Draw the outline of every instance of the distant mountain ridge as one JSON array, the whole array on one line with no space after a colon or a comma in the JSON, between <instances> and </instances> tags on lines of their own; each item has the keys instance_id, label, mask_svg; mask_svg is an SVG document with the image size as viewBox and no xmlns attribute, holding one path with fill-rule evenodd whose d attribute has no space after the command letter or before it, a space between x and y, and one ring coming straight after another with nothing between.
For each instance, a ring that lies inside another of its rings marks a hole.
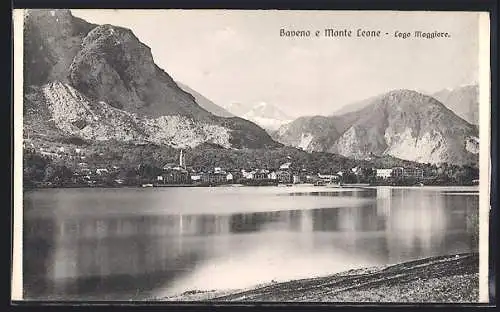
<instances>
[{"instance_id":1,"label":"distant mountain ridge","mask_svg":"<svg viewBox=\"0 0 500 312\"><path fill-rule=\"evenodd\" d=\"M179 87L186 92L192 95L195 99L196 103L206 110L215 115L222 117L235 117L235 115L227 111L227 110L216 104L204 96L187 85L179 82L176 82Z\"/></svg>"},{"instance_id":2,"label":"distant mountain ridge","mask_svg":"<svg viewBox=\"0 0 500 312\"><path fill-rule=\"evenodd\" d=\"M251 121L270 131L275 131L281 126L293 120L293 118L289 116L281 110L275 106L268 103L262 102L255 105L236 103L230 104L226 109L231 112L235 115Z\"/></svg>"},{"instance_id":3,"label":"distant mountain ridge","mask_svg":"<svg viewBox=\"0 0 500 312\"><path fill-rule=\"evenodd\" d=\"M282 127L272 135L277 140L286 145L299 147L308 151L321 151L335 153L348 157L361 159L374 155L389 155L403 159L425 163L438 163L445 162L457 164L477 163L479 141L477 128L459 117L437 100L429 96L410 90L403 89L389 92L369 99L369 103L359 110L336 116L323 117L319 116L309 117L302 117Z\"/></svg>"},{"instance_id":4,"label":"distant mountain ridge","mask_svg":"<svg viewBox=\"0 0 500 312\"><path fill-rule=\"evenodd\" d=\"M470 85L464 85L453 88L447 88L433 93L419 92L421 93L430 95L442 103L457 115L471 124L478 125L479 121L479 89L477 84L472 84ZM357 111L365 107L371 103L374 98L372 97L346 105L335 111L332 115L342 115L351 112Z\"/></svg>"},{"instance_id":5,"label":"distant mountain ridge","mask_svg":"<svg viewBox=\"0 0 500 312\"><path fill-rule=\"evenodd\" d=\"M478 85L468 85L455 88L444 89L438 92L432 94L432 96L438 100L460 117L472 124L477 125L479 124L479 90Z\"/></svg>"},{"instance_id":6,"label":"distant mountain ridge","mask_svg":"<svg viewBox=\"0 0 500 312\"><path fill-rule=\"evenodd\" d=\"M207 143L219 144L227 148L256 148L281 146L262 129L253 123L238 117L226 118L214 115L196 102L195 96L182 90L169 74L155 64L149 47L145 45L128 29L110 25L94 25L73 16L69 10L36 9L27 11L25 17L24 56L25 98L32 113L26 115L25 122L35 134L41 130L52 129L62 135L79 135L87 139L98 140L137 140L182 147L187 145ZM47 113L50 126L36 120L38 109Z\"/></svg>"}]
</instances>

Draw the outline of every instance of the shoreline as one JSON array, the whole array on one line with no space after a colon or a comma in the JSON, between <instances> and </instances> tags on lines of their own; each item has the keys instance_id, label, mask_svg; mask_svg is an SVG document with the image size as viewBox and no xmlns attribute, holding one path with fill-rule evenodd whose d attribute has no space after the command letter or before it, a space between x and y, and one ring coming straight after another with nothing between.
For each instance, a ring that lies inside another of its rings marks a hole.
<instances>
[{"instance_id":1,"label":"shoreline","mask_svg":"<svg viewBox=\"0 0 500 312\"><path fill-rule=\"evenodd\" d=\"M387 185L345 184L341 187L335 186L316 185L308 183L304 183L289 185L285 184L269 185L264 185L242 184L236 183L234 184L206 185L207 184L168 184L154 185L156 184L146 186L140 185L65 185L36 186L24 187L23 190L55 189L99 189L122 188L159 188L200 187L283 187L289 188L306 186L308 187L312 187L320 189L347 189L358 188L371 189L379 187L404 188L429 188L436 187L440 188L453 187L478 187L478 185L422 185L424 186L416 185Z\"/></svg>"},{"instance_id":2,"label":"shoreline","mask_svg":"<svg viewBox=\"0 0 500 312\"><path fill-rule=\"evenodd\" d=\"M396 264L350 270L326 276L282 282L271 282L258 285L247 289L229 290L190 290L177 295L156 298L152 300L175 302L192 302L196 301L223 302L231 301L240 302L377 302L403 302L454 303L478 303L479 291L479 254L475 252L434 257L404 262Z\"/></svg>"}]
</instances>

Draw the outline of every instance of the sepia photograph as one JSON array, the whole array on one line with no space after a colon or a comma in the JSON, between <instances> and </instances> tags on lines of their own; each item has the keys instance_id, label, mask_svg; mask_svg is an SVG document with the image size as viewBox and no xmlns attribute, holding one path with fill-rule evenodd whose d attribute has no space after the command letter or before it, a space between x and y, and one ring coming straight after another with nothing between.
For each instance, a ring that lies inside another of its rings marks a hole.
<instances>
[{"instance_id":1,"label":"sepia photograph","mask_svg":"<svg viewBox=\"0 0 500 312\"><path fill-rule=\"evenodd\" d=\"M14 203L12 300L39 302L63 302L260 303L320 302L337 303L488 303L494 290L488 267L490 191L490 21L488 12L145 9L14 9Z\"/></svg>"}]
</instances>

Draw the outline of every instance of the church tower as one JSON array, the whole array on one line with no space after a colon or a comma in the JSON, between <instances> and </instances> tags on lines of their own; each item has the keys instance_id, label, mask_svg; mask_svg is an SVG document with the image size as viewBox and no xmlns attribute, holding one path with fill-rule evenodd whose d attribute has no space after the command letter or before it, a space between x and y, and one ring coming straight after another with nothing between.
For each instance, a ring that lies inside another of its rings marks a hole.
<instances>
[{"instance_id":1,"label":"church tower","mask_svg":"<svg viewBox=\"0 0 500 312\"><path fill-rule=\"evenodd\" d=\"M183 150L180 151L179 161L179 165L181 168L185 168L184 159Z\"/></svg>"}]
</instances>

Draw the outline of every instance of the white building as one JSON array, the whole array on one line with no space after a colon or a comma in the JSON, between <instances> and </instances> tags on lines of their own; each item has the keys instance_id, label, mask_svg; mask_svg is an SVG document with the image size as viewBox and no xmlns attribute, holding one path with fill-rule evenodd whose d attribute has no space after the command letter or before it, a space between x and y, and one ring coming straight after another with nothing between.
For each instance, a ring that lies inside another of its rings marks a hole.
<instances>
[{"instance_id":1,"label":"white building","mask_svg":"<svg viewBox=\"0 0 500 312\"><path fill-rule=\"evenodd\" d=\"M330 181L331 181L335 180L339 178L339 175L323 174L318 173L317 177L323 180Z\"/></svg>"},{"instance_id":2,"label":"white building","mask_svg":"<svg viewBox=\"0 0 500 312\"><path fill-rule=\"evenodd\" d=\"M361 168L357 167L353 167L355 168L351 168L352 173L356 174L360 174L361 172Z\"/></svg>"},{"instance_id":3,"label":"white building","mask_svg":"<svg viewBox=\"0 0 500 312\"><path fill-rule=\"evenodd\" d=\"M393 175L392 174L393 169L376 169L376 176L382 178L387 179L385 178L389 178Z\"/></svg>"},{"instance_id":4,"label":"white building","mask_svg":"<svg viewBox=\"0 0 500 312\"><path fill-rule=\"evenodd\" d=\"M108 173L108 170L105 168L98 168L97 170L96 168L96 173L100 175L105 174L103 173Z\"/></svg>"},{"instance_id":5,"label":"white building","mask_svg":"<svg viewBox=\"0 0 500 312\"><path fill-rule=\"evenodd\" d=\"M199 175L191 175L191 180L194 181L199 181L201 180L201 176Z\"/></svg>"},{"instance_id":6,"label":"white building","mask_svg":"<svg viewBox=\"0 0 500 312\"><path fill-rule=\"evenodd\" d=\"M254 173L255 173L254 171L248 172L244 170L242 170L242 176L246 179L253 179L254 177Z\"/></svg>"},{"instance_id":7,"label":"white building","mask_svg":"<svg viewBox=\"0 0 500 312\"><path fill-rule=\"evenodd\" d=\"M282 164L279 169L283 170L287 170L290 169L291 163L292 162L289 162Z\"/></svg>"}]
</instances>

